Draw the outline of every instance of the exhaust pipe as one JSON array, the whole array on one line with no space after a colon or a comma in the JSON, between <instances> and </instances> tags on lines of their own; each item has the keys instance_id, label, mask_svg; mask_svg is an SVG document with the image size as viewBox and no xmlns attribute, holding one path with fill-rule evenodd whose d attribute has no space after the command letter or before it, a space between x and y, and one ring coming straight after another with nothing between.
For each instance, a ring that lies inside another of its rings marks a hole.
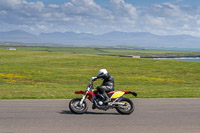
<instances>
[{"instance_id":1,"label":"exhaust pipe","mask_svg":"<svg viewBox=\"0 0 200 133\"><path fill-rule=\"evenodd\" d=\"M127 104L125 103L119 102L110 103L113 105L122 105L123 106Z\"/></svg>"}]
</instances>

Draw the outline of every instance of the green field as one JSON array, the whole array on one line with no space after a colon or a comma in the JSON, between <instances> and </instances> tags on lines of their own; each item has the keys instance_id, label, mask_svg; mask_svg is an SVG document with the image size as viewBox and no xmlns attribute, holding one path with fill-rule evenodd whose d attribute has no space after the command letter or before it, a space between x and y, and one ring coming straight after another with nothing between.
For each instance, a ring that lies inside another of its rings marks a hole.
<instances>
[{"instance_id":1,"label":"green field","mask_svg":"<svg viewBox=\"0 0 200 133\"><path fill-rule=\"evenodd\" d=\"M24 50L9 51L2 48L0 50L0 99L36 99L43 98L47 99L58 98L71 98L75 97L74 91L79 90L85 90L92 76L96 76L99 69L105 68L115 77L115 90L131 90L137 92L139 98L156 98L189 97L200 97L200 62L175 61L169 60L141 59L126 58L122 57L102 56L92 54L92 52L88 54L85 52L81 54L76 54L65 52L60 52L63 49L59 49L60 53L53 51L49 52L48 50L38 51L38 49L34 51L28 51L25 46ZM95 86L101 85L102 80L95 81ZM87 52L92 49L82 49L82 51L88 50Z\"/></svg>"},{"instance_id":2,"label":"green field","mask_svg":"<svg viewBox=\"0 0 200 133\"><path fill-rule=\"evenodd\" d=\"M84 54L101 55L123 55L121 56L134 55L144 57L158 57L156 56L163 57L167 57L172 56L170 57L187 56L200 56L200 52L192 52L174 51L156 50L151 50L133 49L118 49L100 48L85 48L63 47L14 47L18 50L38 51L53 52L58 52L76 54ZM0 49L5 49L10 47L4 46L0 46Z\"/></svg>"}]
</instances>

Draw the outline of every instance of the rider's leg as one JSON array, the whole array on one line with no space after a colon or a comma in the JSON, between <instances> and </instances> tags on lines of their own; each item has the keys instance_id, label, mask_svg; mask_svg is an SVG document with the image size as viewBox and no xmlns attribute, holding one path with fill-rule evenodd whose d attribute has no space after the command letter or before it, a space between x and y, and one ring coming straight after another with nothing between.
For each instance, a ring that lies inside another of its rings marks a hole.
<instances>
[{"instance_id":1,"label":"rider's leg","mask_svg":"<svg viewBox=\"0 0 200 133\"><path fill-rule=\"evenodd\" d=\"M101 87L97 87L98 92L99 92L103 95L105 99L104 103L108 103L110 100L107 94L105 93L111 90L110 89L110 88L106 86L99 86Z\"/></svg>"}]
</instances>

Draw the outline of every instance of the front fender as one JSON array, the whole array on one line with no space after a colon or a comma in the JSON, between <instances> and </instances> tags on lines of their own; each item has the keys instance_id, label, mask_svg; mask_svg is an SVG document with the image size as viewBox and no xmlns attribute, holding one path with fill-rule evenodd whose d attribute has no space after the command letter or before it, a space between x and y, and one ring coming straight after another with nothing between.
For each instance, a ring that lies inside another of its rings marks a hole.
<instances>
[{"instance_id":1,"label":"front fender","mask_svg":"<svg viewBox=\"0 0 200 133\"><path fill-rule=\"evenodd\" d=\"M85 94L87 92L82 90L80 91L75 91L75 94Z\"/></svg>"}]
</instances>

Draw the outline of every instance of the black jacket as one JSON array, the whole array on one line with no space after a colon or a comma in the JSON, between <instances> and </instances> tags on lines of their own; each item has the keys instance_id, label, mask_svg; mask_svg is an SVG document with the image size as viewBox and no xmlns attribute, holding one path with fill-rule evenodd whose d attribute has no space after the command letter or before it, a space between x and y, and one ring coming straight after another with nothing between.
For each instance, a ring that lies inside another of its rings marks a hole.
<instances>
[{"instance_id":1,"label":"black jacket","mask_svg":"<svg viewBox=\"0 0 200 133\"><path fill-rule=\"evenodd\" d=\"M108 86L112 88L113 90L114 88L114 80L113 76L108 73L106 74L102 74L97 76L98 80L100 78L104 79L104 80L101 86Z\"/></svg>"}]
</instances>

